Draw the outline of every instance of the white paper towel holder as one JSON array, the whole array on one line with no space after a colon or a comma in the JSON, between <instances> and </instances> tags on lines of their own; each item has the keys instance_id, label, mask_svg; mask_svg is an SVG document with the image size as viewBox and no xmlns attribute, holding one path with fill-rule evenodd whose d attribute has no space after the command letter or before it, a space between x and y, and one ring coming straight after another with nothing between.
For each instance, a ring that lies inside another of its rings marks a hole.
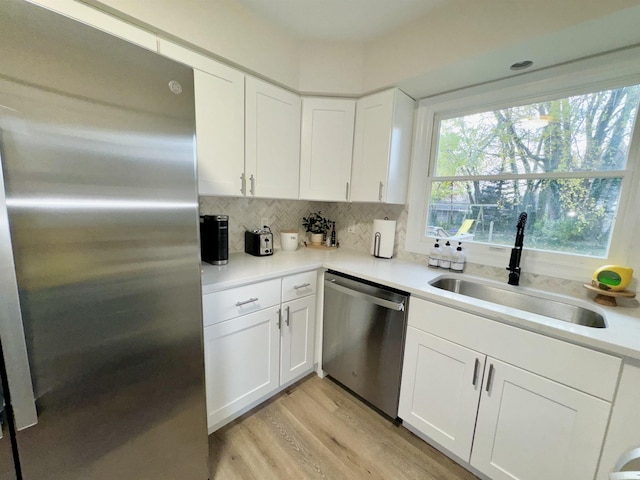
<instances>
[{"instance_id":1,"label":"white paper towel holder","mask_svg":"<svg viewBox=\"0 0 640 480\"><path fill-rule=\"evenodd\" d=\"M394 239L392 236L391 245L391 252L389 256L381 255L382 241L382 235L380 231L374 231L372 242L371 254L378 258L392 258L393 254L393 249ZM394 225L393 228L395 231L395 221L390 221L388 217L384 217L384 221L393 222ZM385 250L388 250L388 244L385 248ZM375 220L374 224L379 220Z\"/></svg>"}]
</instances>

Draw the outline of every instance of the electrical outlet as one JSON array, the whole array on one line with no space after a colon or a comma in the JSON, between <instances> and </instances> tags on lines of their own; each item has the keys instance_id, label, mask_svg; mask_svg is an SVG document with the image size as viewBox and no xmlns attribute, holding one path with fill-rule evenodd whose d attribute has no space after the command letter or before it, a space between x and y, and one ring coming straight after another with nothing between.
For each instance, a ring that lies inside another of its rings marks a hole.
<instances>
[{"instance_id":1,"label":"electrical outlet","mask_svg":"<svg viewBox=\"0 0 640 480\"><path fill-rule=\"evenodd\" d=\"M355 233L355 221L349 221L348 226L348 230L347 228L348 233Z\"/></svg>"},{"instance_id":2,"label":"electrical outlet","mask_svg":"<svg viewBox=\"0 0 640 480\"><path fill-rule=\"evenodd\" d=\"M268 217L262 217L261 220L260 228L263 228L265 226L269 226L269 221Z\"/></svg>"}]
</instances>

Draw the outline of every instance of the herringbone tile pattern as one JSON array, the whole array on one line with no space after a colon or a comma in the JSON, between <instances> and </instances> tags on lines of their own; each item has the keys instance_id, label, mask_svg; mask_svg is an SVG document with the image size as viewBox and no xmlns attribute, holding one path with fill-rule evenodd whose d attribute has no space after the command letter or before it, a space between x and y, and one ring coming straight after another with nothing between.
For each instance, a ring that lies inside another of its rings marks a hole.
<instances>
[{"instance_id":1,"label":"herringbone tile pattern","mask_svg":"<svg viewBox=\"0 0 640 480\"><path fill-rule=\"evenodd\" d=\"M229 252L244 252L244 230L259 228L262 218L268 218L274 237L275 249L280 248L279 231L298 228L304 240L302 218L313 212L321 211L324 216L336 222L337 238L342 247L366 252L370 250L373 220L387 218L397 221L394 253L394 257L427 265L427 256L406 251L404 247L408 217L408 206L360 203L343 203L313 202L301 200L286 200L216 197L200 197L200 214L226 214L230 217ZM585 298L584 288L580 282L533 274L523 273L520 284ZM505 281L505 269L497 267L468 263L465 271L471 274ZM353 233L348 232L348 227L352 222L355 226Z\"/></svg>"}]
</instances>

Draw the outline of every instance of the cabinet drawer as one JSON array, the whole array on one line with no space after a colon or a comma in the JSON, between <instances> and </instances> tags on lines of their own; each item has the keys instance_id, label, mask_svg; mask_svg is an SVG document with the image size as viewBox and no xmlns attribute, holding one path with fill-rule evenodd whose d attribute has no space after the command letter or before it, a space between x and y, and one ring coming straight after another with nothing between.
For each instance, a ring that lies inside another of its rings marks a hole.
<instances>
[{"instance_id":1,"label":"cabinet drawer","mask_svg":"<svg viewBox=\"0 0 640 480\"><path fill-rule=\"evenodd\" d=\"M310 295L316 293L317 285L317 271L305 272L285 277L282 280L282 302L285 302Z\"/></svg>"},{"instance_id":2,"label":"cabinet drawer","mask_svg":"<svg viewBox=\"0 0 640 480\"><path fill-rule=\"evenodd\" d=\"M251 313L276 305L280 304L280 299L281 279L277 279L255 283L239 287L203 295L203 316L204 326L215 324L219 322Z\"/></svg>"}]
</instances>

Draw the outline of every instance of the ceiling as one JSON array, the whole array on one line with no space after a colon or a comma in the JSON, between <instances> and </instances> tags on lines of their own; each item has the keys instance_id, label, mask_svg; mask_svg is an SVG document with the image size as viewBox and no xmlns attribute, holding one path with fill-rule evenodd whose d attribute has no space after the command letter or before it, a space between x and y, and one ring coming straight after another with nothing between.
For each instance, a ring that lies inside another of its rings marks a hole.
<instances>
[{"instance_id":1,"label":"ceiling","mask_svg":"<svg viewBox=\"0 0 640 480\"><path fill-rule=\"evenodd\" d=\"M433 7L447 0L279 0L237 0L263 19L278 26L300 40L351 41L366 41L379 36L429 12Z\"/></svg>"},{"instance_id":2,"label":"ceiling","mask_svg":"<svg viewBox=\"0 0 640 480\"><path fill-rule=\"evenodd\" d=\"M121 17L153 32L164 34L211 53L223 61L303 94L358 96L396 85L414 98L423 98L520 74L509 69L512 63L528 60L535 62L529 72L631 46L640 46L640 0L254 0L79 0Z\"/></svg>"}]
</instances>

